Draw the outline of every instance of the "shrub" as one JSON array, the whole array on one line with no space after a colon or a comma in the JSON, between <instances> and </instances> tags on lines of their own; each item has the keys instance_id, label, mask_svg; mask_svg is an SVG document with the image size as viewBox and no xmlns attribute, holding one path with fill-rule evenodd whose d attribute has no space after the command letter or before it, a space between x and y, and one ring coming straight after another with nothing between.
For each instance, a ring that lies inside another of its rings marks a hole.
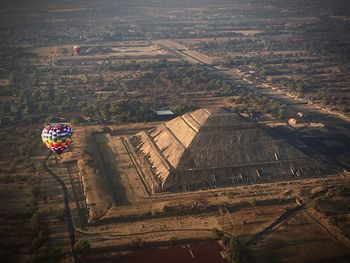
<instances>
[{"instance_id":1,"label":"shrub","mask_svg":"<svg viewBox=\"0 0 350 263\"><path fill-rule=\"evenodd\" d=\"M216 228L213 228L213 234L215 238L220 239L224 236L224 234Z\"/></svg>"},{"instance_id":2,"label":"shrub","mask_svg":"<svg viewBox=\"0 0 350 263\"><path fill-rule=\"evenodd\" d=\"M76 242L74 246L74 252L79 255L85 255L89 252L91 248L91 244L86 240L80 240Z\"/></svg>"},{"instance_id":3,"label":"shrub","mask_svg":"<svg viewBox=\"0 0 350 263\"><path fill-rule=\"evenodd\" d=\"M63 209L61 209L57 212L57 216L56 217L58 220L63 221L65 220L66 214L64 207Z\"/></svg>"}]
</instances>

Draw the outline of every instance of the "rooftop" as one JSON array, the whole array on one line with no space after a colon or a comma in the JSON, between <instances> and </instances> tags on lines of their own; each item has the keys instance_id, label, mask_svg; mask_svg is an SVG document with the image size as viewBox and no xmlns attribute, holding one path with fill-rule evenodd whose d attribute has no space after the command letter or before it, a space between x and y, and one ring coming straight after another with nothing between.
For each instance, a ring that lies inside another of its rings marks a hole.
<instances>
[{"instance_id":1,"label":"rooftop","mask_svg":"<svg viewBox=\"0 0 350 263\"><path fill-rule=\"evenodd\" d=\"M172 110L167 109L164 109L160 110L155 110L156 115L161 116L175 115L174 114L174 112L170 111Z\"/></svg>"}]
</instances>

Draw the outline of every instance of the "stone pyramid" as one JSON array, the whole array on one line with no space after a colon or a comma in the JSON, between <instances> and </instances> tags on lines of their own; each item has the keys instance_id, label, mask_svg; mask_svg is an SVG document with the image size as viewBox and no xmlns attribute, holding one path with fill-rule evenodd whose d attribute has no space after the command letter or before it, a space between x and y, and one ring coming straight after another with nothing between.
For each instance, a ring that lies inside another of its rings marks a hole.
<instances>
[{"instance_id":1,"label":"stone pyramid","mask_svg":"<svg viewBox=\"0 0 350 263\"><path fill-rule=\"evenodd\" d=\"M128 139L136 162L140 169L144 181L150 192L154 193L164 191L185 191L232 186L246 184L251 184L298 179L309 177L321 176L329 174L330 170L318 161L308 157L285 141L271 136L263 128L235 112L222 108L209 108L187 113L148 131L142 131Z\"/></svg>"}]
</instances>

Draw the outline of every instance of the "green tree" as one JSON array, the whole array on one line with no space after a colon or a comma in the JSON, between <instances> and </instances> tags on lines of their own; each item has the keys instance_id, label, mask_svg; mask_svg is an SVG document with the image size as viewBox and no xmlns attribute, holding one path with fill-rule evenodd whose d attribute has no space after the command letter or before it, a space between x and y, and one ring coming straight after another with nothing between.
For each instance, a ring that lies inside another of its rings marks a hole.
<instances>
[{"instance_id":1,"label":"green tree","mask_svg":"<svg viewBox=\"0 0 350 263\"><path fill-rule=\"evenodd\" d=\"M63 209L60 209L57 213L57 219L61 220L59 221L64 221L65 220L66 214L64 207Z\"/></svg>"},{"instance_id":2,"label":"green tree","mask_svg":"<svg viewBox=\"0 0 350 263\"><path fill-rule=\"evenodd\" d=\"M77 117L73 117L75 118L70 119L70 124L74 125L78 125L79 123L79 119Z\"/></svg>"},{"instance_id":3,"label":"green tree","mask_svg":"<svg viewBox=\"0 0 350 263\"><path fill-rule=\"evenodd\" d=\"M85 255L89 252L91 248L91 244L86 240L80 240L76 242L74 246L74 252L79 255L81 256Z\"/></svg>"},{"instance_id":4,"label":"green tree","mask_svg":"<svg viewBox=\"0 0 350 263\"><path fill-rule=\"evenodd\" d=\"M41 222L40 214L37 212L35 212L32 216L30 221L31 223L31 224L33 231L38 232L40 228Z\"/></svg>"},{"instance_id":5,"label":"green tree","mask_svg":"<svg viewBox=\"0 0 350 263\"><path fill-rule=\"evenodd\" d=\"M214 237L218 239L222 238L224 235L224 233L223 233L216 228L214 228L212 229Z\"/></svg>"},{"instance_id":6,"label":"green tree","mask_svg":"<svg viewBox=\"0 0 350 263\"><path fill-rule=\"evenodd\" d=\"M228 250L228 262L233 263L238 263L242 262L241 257L241 253L240 251L241 249L239 241L236 237L232 236L230 240Z\"/></svg>"}]
</instances>

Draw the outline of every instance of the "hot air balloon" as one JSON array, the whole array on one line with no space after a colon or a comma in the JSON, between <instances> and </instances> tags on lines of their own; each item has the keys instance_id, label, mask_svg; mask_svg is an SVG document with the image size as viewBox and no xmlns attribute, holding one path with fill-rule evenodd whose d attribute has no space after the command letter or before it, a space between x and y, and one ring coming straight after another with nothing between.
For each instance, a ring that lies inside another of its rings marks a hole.
<instances>
[{"instance_id":1,"label":"hot air balloon","mask_svg":"<svg viewBox=\"0 0 350 263\"><path fill-rule=\"evenodd\" d=\"M59 155L73 142L72 137L72 130L68 125L64 124L49 124L43 129L42 134L42 140L45 146L47 147Z\"/></svg>"},{"instance_id":2,"label":"hot air balloon","mask_svg":"<svg viewBox=\"0 0 350 263\"><path fill-rule=\"evenodd\" d=\"M295 118L291 118L288 120L288 124L291 126L295 126L297 124L297 120Z\"/></svg>"},{"instance_id":3,"label":"hot air balloon","mask_svg":"<svg viewBox=\"0 0 350 263\"><path fill-rule=\"evenodd\" d=\"M74 47L73 45L72 51L73 49L73 54L78 54L79 55L80 54L80 50L81 50L80 46L76 45Z\"/></svg>"}]
</instances>

